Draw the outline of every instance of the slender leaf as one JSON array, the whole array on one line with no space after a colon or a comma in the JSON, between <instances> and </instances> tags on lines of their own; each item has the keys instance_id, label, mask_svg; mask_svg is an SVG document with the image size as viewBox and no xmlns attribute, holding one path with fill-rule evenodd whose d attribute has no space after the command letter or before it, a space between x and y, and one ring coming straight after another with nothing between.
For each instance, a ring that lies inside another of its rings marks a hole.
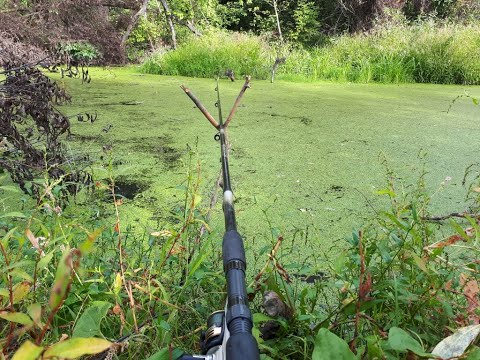
<instances>
[{"instance_id":1,"label":"slender leaf","mask_svg":"<svg viewBox=\"0 0 480 360\"><path fill-rule=\"evenodd\" d=\"M18 303L25 298L25 296L29 293L31 285L31 283L27 281L23 281L15 286L13 290L13 304L17 304Z\"/></svg>"},{"instance_id":2,"label":"slender leaf","mask_svg":"<svg viewBox=\"0 0 480 360\"><path fill-rule=\"evenodd\" d=\"M24 325L31 325L34 323L33 322L28 315L20 312L10 312L2 311L4 312L0 312L0 318L1 318L10 322L18 323Z\"/></svg>"}]
</instances>

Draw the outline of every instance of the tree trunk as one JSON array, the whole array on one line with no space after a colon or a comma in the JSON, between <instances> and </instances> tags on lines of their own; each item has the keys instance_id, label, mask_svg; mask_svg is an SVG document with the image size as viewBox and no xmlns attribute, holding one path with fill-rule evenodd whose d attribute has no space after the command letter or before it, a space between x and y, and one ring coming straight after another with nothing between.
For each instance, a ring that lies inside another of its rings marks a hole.
<instances>
[{"instance_id":1,"label":"tree trunk","mask_svg":"<svg viewBox=\"0 0 480 360\"><path fill-rule=\"evenodd\" d=\"M141 7L138 11L132 18L125 32L122 37L121 41L120 46L123 51L125 50L127 40L133 29L142 15L146 14L147 8L149 1L150 0L143 0L142 6Z\"/></svg>"},{"instance_id":2,"label":"tree trunk","mask_svg":"<svg viewBox=\"0 0 480 360\"><path fill-rule=\"evenodd\" d=\"M167 22L171 32L172 44L172 46L175 50L177 47L176 35L175 28L173 22L173 15L170 10L168 4L166 0L160 0L161 3L164 9Z\"/></svg>"},{"instance_id":3,"label":"tree trunk","mask_svg":"<svg viewBox=\"0 0 480 360\"><path fill-rule=\"evenodd\" d=\"M276 20L279 37L281 42L283 42L283 38L281 29L279 17L277 5L277 0L273 0L273 4Z\"/></svg>"}]
</instances>

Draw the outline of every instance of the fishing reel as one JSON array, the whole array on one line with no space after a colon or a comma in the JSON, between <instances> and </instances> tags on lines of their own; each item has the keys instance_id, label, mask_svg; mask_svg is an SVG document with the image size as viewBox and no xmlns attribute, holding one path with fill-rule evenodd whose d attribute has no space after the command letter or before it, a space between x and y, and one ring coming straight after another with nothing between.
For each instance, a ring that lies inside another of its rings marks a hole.
<instances>
[{"instance_id":1,"label":"fishing reel","mask_svg":"<svg viewBox=\"0 0 480 360\"><path fill-rule=\"evenodd\" d=\"M211 360L226 360L226 344L229 337L229 333L225 319L225 310L221 310L212 313L207 320L207 330L201 333L200 344L203 355L183 355L180 360L204 359Z\"/></svg>"}]
</instances>

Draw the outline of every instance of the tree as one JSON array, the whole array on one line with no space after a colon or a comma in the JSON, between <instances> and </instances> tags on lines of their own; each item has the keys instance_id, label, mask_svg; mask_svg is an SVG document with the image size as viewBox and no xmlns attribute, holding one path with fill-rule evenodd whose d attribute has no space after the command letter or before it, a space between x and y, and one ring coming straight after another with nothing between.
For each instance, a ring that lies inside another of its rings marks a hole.
<instances>
[{"instance_id":1,"label":"tree","mask_svg":"<svg viewBox=\"0 0 480 360\"><path fill-rule=\"evenodd\" d=\"M75 193L79 183L87 183L91 180L88 173L75 169L69 168L66 153L61 140L62 136L70 133L70 119L58 111L55 105L70 100L70 96L52 80L46 76L33 64L26 64L38 56L37 49L17 42L6 34L0 33L0 65L3 69L0 75L4 77L0 82L0 117L1 151L0 164L1 168L8 171L13 181L17 183L24 192L38 198L41 192L41 185L33 181L46 174L60 185L64 185L61 192L65 195ZM45 61L40 59L36 62Z\"/></svg>"}]
</instances>

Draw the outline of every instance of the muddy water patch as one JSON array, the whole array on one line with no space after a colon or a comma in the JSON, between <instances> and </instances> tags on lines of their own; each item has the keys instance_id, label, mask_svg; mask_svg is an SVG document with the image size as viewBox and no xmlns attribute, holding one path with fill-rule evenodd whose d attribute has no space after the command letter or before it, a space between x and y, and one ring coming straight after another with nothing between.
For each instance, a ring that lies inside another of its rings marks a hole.
<instances>
[{"instance_id":1,"label":"muddy water patch","mask_svg":"<svg viewBox=\"0 0 480 360\"><path fill-rule=\"evenodd\" d=\"M143 152L147 152L151 154L159 163L163 164L166 169L171 170L177 167L179 160L184 152L175 148L172 144L173 142L171 136L163 135L165 136L153 137L144 137L136 139L134 143L134 146L139 149Z\"/></svg>"},{"instance_id":2,"label":"muddy water patch","mask_svg":"<svg viewBox=\"0 0 480 360\"><path fill-rule=\"evenodd\" d=\"M151 186L148 183L137 179L130 179L124 176L120 176L115 179L115 194L124 198L132 200L139 194L147 190Z\"/></svg>"}]
</instances>

